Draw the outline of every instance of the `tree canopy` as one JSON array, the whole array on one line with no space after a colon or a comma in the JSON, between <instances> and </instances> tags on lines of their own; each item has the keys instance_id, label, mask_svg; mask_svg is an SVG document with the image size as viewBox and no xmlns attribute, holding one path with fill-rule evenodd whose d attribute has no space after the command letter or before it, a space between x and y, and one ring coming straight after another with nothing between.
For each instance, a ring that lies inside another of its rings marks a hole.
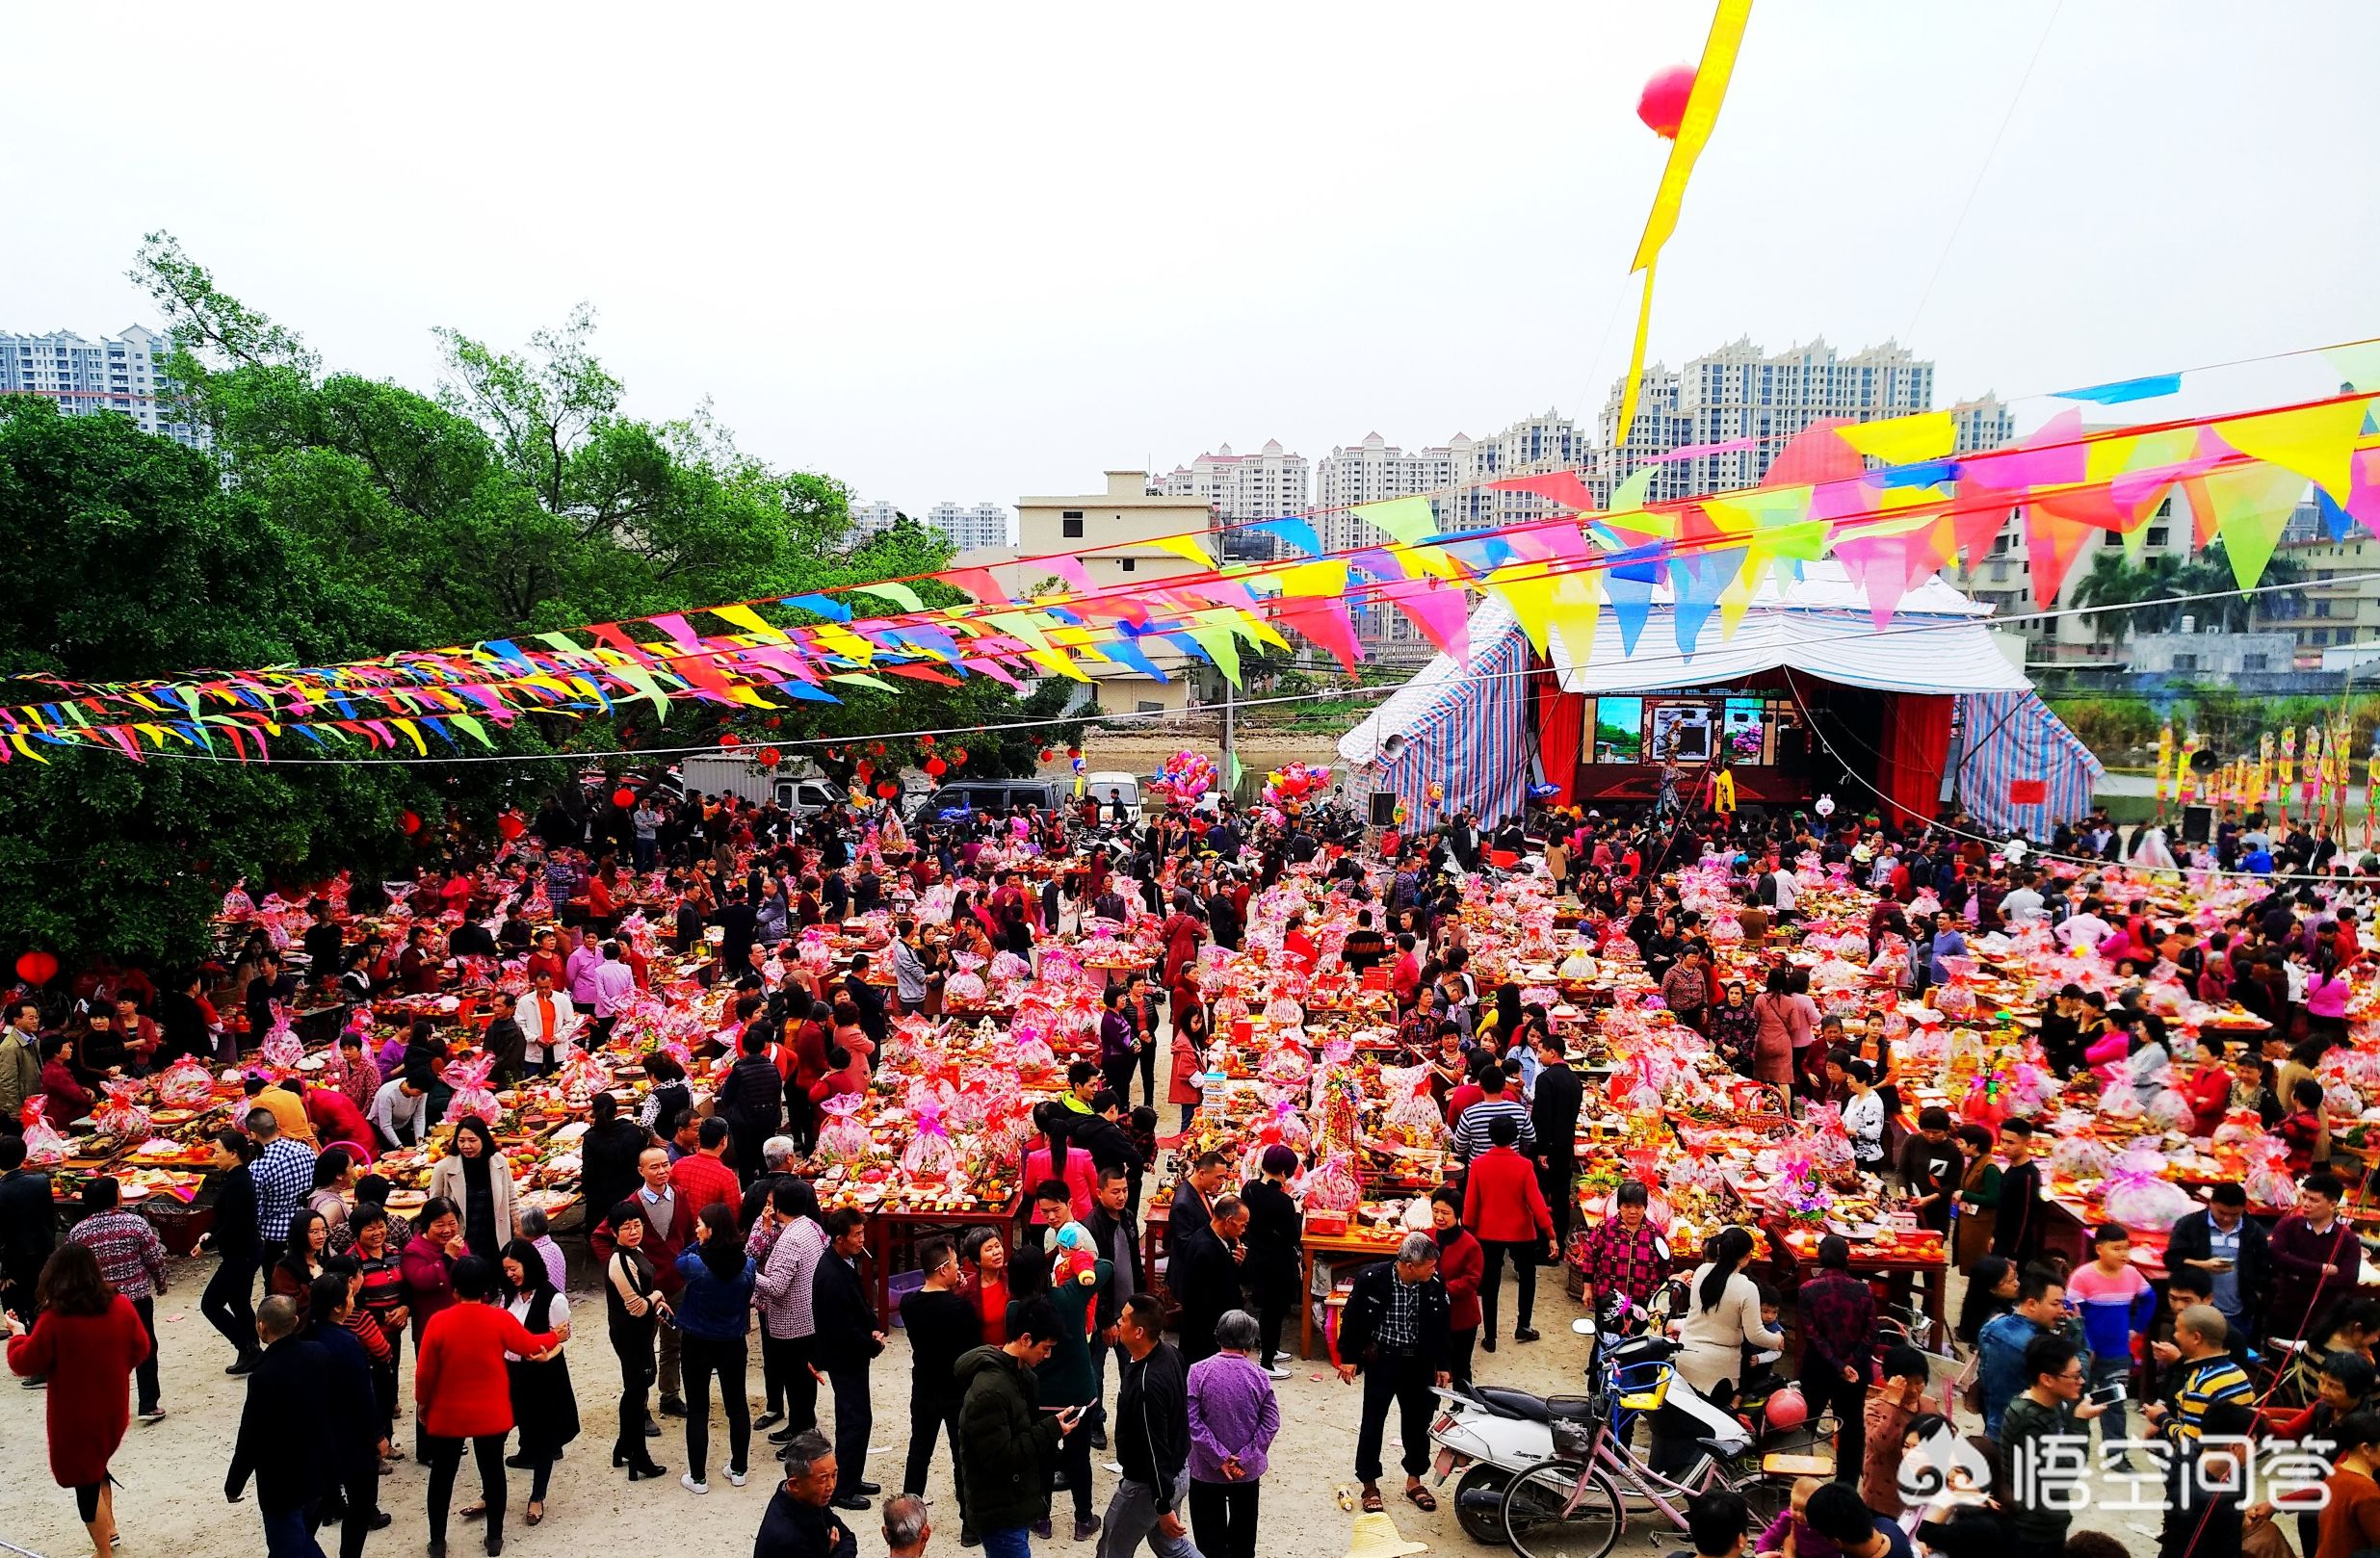
<instances>
[{"instance_id":1,"label":"tree canopy","mask_svg":"<svg viewBox=\"0 0 2380 1558\"><path fill-rule=\"evenodd\" d=\"M626 414L623 386L593 354L593 313L583 306L514 352L440 329L447 372L433 393L327 368L299 332L231 296L169 235L151 234L132 273L160 305L176 392L217 440L212 455L147 435L116 417L66 417L30 398L0 408L0 544L15 563L16 591L0 605L0 670L16 679L10 701L37 699L29 675L112 680L293 661L322 662L929 573L948 564L948 540L905 520L849 551L849 490L824 473L778 469L743 452L704 407L659 423ZM48 764L17 757L0 786L0 939L67 953L189 959L205 949L208 917L233 880L278 883L400 866L445 836L437 825L406 838L402 813L484 823L508 801L529 806L576 773L578 763L236 765L162 753L142 764L77 749L36 747ZM968 740L969 773L1027 771L1064 696L1056 686L1020 700L991 679L970 676L953 687L917 681L897 696L866 688L766 715L680 703L658 733L646 709L615 720L526 716L499 740L514 757L703 744L732 725L752 740L873 737L886 731L1027 725ZM957 592L924 584L928 604L961 604ZM878 766L917 753L902 742Z\"/></svg>"}]
</instances>

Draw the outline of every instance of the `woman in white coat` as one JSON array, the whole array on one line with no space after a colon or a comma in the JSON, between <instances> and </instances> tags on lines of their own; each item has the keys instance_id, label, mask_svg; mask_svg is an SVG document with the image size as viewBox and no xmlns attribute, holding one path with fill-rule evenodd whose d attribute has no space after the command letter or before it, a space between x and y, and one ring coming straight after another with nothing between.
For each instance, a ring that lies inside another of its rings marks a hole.
<instances>
[{"instance_id":1,"label":"woman in white coat","mask_svg":"<svg viewBox=\"0 0 2380 1558\"><path fill-rule=\"evenodd\" d=\"M484 1247L495 1253L481 1256L494 1265L504 1247L517 1234L514 1180L488 1126L476 1116L466 1115L456 1121L451 1153L434 1166L430 1182L430 1197L451 1199L460 1214L461 1233L472 1254L481 1255Z\"/></svg>"},{"instance_id":2,"label":"woman in white coat","mask_svg":"<svg viewBox=\"0 0 2380 1558\"><path fill-rule=\"evenodd\" d=\"M1780 1349L1784 1337L1763 1321L1759 1288L1740 1269L1753 1252L1753 1238L1743 1227L1732 1226L1721 1229L1705 1247L1707 1261L1692 1274L1685 1318L1679 1334L1680 1349L1670 1362L1677 1375L1706 1400L1731 1396L1742 1373L1743 1348ZM1653 1467L1668 1475L1686 1469L1699 1453L1695 1439L1677 1430L1687 1425L1667 1412L1655 1414Z\"/></svg>"}]
</instances>

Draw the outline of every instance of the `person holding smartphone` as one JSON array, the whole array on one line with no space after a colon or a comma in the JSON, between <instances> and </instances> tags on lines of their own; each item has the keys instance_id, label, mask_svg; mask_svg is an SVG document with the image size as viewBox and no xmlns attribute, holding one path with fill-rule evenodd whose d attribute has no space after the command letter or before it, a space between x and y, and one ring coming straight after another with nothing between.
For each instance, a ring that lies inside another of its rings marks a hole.
<instances>
[{"instance_id":1,"label":"person holding smartphone","mask_svg":"<svg viewBox=\"0 0 2380 1558\"><path fill-rule=\"evenodd\" d=\"M2127 1384L2134 1364L2134 1338L2145 1348L2145 1333L2158 1297L2143 1276L2130 1264L2131 1236L2121 1224L2107 1223L2093 1233L2094 1261L2075 1269L2068 1282L2068 1298L2080 1312L2088 1352L2086 1397L2109 1412L2101 1428L2107 1440L2125 1438Z\"/></svg>"},{"instance_id":2,"label":"person holding smartphone","mask_svg":"<svg viewBox=\"0 0 2380 1558\"><path fill-rule=\"evenodd\" d=\"M1067 1327L1080 1322L1063 1320L1046 1297L1034 1297L1012 1306L1005 1343L976 1348L960 1357L954 1371L961 1393L959 1452L968 1504L967 1518L981 1537L985 1558L1031 1558L1031 1528L1049 1519L1052 1499L1048 1473L1063 1438L1080 1426L1087 1405L1045 1410L1041 1405L1035 1370L1046 1364Z\"/></svg>"}]
</instances>

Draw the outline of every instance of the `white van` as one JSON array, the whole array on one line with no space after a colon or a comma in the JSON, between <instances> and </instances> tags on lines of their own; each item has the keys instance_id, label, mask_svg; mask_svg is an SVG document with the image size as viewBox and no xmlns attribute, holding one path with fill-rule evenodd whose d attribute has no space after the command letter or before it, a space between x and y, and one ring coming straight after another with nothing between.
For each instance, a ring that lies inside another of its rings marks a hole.
<instances>
[{"instance_id":1,"label":"white van","mask_svg":"<svg viewBox=\"0 0 2380 1558\"><path fill-rule=\"evenodd\" d=\"M1110 802L1112 791L1117 792L1131 814L1138 817L1141 807L1141 782L1138 776L1121 770L1103 770L1085 773L1084 794L1105 808Z\"/></svg>"},{"instance_id":2,"label":"white van","mask_svg":"<svg viewBox=\"0 0 2380 1558\"><path fill-rule=\"evenodd\" d=\"M697 755L684 759L676 772L684 794L729 794L760 804L774 803L797 818L804 818L824 810L842 797L833 785L813 772L787 772L784 766L769 769L751 759L728 753Z\"/></svg>"}]
</instances>

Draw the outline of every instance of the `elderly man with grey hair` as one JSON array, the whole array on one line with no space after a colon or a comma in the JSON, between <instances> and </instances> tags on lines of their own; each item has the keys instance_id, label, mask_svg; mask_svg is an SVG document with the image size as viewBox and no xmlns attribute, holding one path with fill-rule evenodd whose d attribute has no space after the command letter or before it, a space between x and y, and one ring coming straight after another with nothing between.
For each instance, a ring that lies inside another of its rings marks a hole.
<instances>
[{"instance_id":1,"label":"elderly man with grey hair","mask_svg":"<svg viewBox=\"0 0 2380 1558\"><path fill-rule=\"evenodd\" d=\"M768 1137L761 1147L761 1167L743 1195L739 1207L739 1228L748 1234L760 1218L763 1208L768 1206L777 1182L798 1177L792 1172L799 1152L790 1136L778 1134Z\"/></svg>"},{"instance_id":2,"label":"elderly man with grey hair","mask_svg":"<svg viewBox=\"0 0 2380 1558\"><path fill-rule=\"evenodd\" d=\"M888 1558L924 1558L931 1530L928 1505L924 1496L905 1493L896 1494L886 1500L882 1512L882 1533L888 1548Z\"/></svg>"},{"instance_id":3,"label":"elderly man with grey hair","mask_svg":"<svg viewBox=\"0 0 2380 1558\"><path fill-rule=\"evenodd\" d=\"M1437 1502L1421 1480L1429 1464L1429 1424L1435 1401L1431 1387L1449 1385L1449 1299L1436 1269L1440 1249L1431 1233L1417 1232L1406 1235L1393 1261L1369 1267L1356 1277L1340 1322L1335 1365L1342 1383L1353 1383L1360 1370L1364 1383L1355 1471L1362 1485L1362 1506L1365 1512L1380 1512L1385 1505L1378 1484L1386 1417L1392 1400L1399 1411L1406 1498L1425 1512L1434 1511Z\"/></svg>"},{"instance_id":4,"label":"elderly man with grey hair","mask_svg":"<svg viewBox=\"0 0 2380 1558\"><path fill-rule=\"evenodd\" d=\"M858 1548L854 1535L829 1506L839 1470L833 1448L823 1435L811 1430L796 1436L781 1453L787 1476L772 1495L756 1537L752 1558L857 1558Z\"/></svg>"}]
</instances>

